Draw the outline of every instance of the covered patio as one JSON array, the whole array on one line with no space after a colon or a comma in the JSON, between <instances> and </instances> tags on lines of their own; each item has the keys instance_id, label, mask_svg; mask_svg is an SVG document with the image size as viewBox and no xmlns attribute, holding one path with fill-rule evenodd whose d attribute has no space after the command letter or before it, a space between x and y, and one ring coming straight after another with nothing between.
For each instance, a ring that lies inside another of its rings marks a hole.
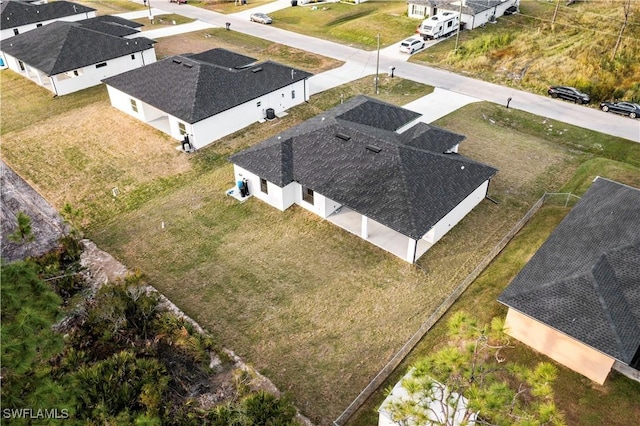
<instances>
[{"instance_id":1,"label":"covered patio","mask_svg":"<svg viewBox=\"0 0 640 426\"><path fill-rule=\"evenodd\" d=\"M404 235L344 206L342 206L330 215L327 220L340 227L364 239L380 248L397 256L408 262L412 263L429 250L433 244L430 243L423 239L417 241Z\"/></svg>"}]
</instances>

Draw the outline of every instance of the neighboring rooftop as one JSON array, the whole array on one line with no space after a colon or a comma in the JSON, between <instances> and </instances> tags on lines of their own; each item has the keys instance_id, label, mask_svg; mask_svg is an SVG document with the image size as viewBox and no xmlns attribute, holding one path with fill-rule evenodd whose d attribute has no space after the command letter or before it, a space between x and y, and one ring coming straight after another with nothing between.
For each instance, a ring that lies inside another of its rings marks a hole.
<instances>
[{"instance_id":1,"label":"neighboring rooftop","mask_svg":"<svg viewBox=\"0 0 640 426\"><path fill-rule=\"evenodd\" d=\"M107 34L119 37L124 37L135 34L139 34L140 30L138 29L144 25L139 23L116 16L108 15L103 15L78 21L76 21L85 28L95 30Z\"/></svg>"},{"instance_id":2,"label":"neighboring rooftop","mask_svg":"<svg viewBox=\"0 0 640 426\"><path fill-rule=\"evenodd\" d=\"M400 134L395 131L415 122L420 115L396 106L363 96L358 96L335 108L231 157L230 161L282 187L295 181L345 206L409 237L418 239L425 235L434 225L483 183L497 173L496 169L450 152L464 137L424 123L418 123L409 131ZM443 135L443 143L437 143L429 137Z\"/></svg>"},{"instance_id":3,"label":"neighboring rooftop","mask_svg":"<svg viewBox=\"0 0 640 426\"><path fill-rule=\"evenodd\" d=\"M626 364L630 364L640 349L640 190L602 178L597 178L579 202L564 219L498 299L502 303L590 346Z\"/></svg>"},{"instance_id":4,"label":"neighboring rooftop","mask_svg":"<svg viewBox=\"0 0 640 426\"><path fill-rule=\"evenodd\" d=\"M142 37L131 39L125 39L88 28L77 22L57 21L5 40L0 47L4 52L45 73L49 76L55 75L123 56L152 48L155 41Z\"/></svg>"},{"instance_id":5,"label":"neighboring rooftop","mask_svg":"<svg viewBox=\"0 0 640 426\"><path fill-rule=\"evenodd\" d=\"M25 25L58 19L83 13L94 12L96 9L70 2L64 1L56 1L43 4L32 4L29 2L17 0L2 0L0 4L0 19L2 23L2 28L13 28Z\"/></svg>"},{"instance_id":6,"label":"neighboring rooftop","mask_svg":"<svg viewBox=\"0 0 640 426\"><path fill-rule=\"evenodd\" d=\"M196 54L186 54L174 56L137 69L106 79L104 83L184 121L192 124L234 107L310 77L311 73L270 61L256 63L255 59L219 48Z\"/></svg>"}]
</instances>

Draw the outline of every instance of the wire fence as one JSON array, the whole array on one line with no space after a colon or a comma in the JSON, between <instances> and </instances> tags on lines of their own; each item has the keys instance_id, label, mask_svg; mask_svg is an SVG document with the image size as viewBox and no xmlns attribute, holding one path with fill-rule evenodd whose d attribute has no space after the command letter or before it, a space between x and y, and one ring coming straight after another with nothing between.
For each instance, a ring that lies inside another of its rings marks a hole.
<instances>
[{"instance_id":1,"label":"wire fence","mask_svg":"<svg viewBox=\"0 0 640 426\"><path fill-rule=\"evenodd\" d=\"M376 375L354 400L333 423L336 426L343 426L365 402L386 380L409 353L432 327L438 321L469 286L484 270L544 204L572 206L581 198L569 193L545 193L518 222L479 263L473 270L436 309L402 347Z\"/></svg>"}]
</instances>

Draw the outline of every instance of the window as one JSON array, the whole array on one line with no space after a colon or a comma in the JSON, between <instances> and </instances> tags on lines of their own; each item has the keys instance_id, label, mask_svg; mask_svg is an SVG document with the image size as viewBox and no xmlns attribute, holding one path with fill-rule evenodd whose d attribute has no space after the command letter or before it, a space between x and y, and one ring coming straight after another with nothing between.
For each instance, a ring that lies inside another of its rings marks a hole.
<instances>
[{"instance_id":1,"label":"window","mask_svg":"<svg viewBox=\"0 0 640 426\"><path fill-rule=\"evenodd\" d=\"M136 100L132 99L130 99L130 102L132 110L137 113L138 112L138 108Z\"/></svg>"},{"instance_id":2,"label":"window","mask_svg":"<svg viewBox=\"0 0 640 426\"><path fill-rule=\"evenodd\" d=\"M14 35L19 35L19 30L16 28L13 29Z\"/></svg>"},{"instance_id":3,"label":"window","mask_svg":"<svg viewBox=\"0 0 640 426\"><path fill-rule=\"evenodd\" d=\"M260 178L260 188L263 193L268 194L268 187L267 180L263 178Z\"/></svg>"},{"instance_id":4,"label":"window","mask_svg":"<svg viewBox=\"0 0 640 426\"><path fill-rule=\"evenodd\" d=\"M78 70L74 70L73 73L74 76L79 76L79 74Z\"/></svg>"},{"instance_id":5,"label":"window","mask_svg":"<svg viewBox=\"0 0 640 426\"><path fill-rule=\"evenodd\" d=\"M23 62L19 60L18 62L20 70L25 71L25 67Z\"/></svg>"},{"instance_id":6,"label":"window","mask_svg":"<svg viewBox=\"0 0 640 426\"><path fill-rule=\"evenodd\" d=\"M131 54L131 59L134 60L135 60L135 54Z\"/></svg>"},{"instance_id":7,"label":"window","mask_svg":"<svg viewBox=\"0 0 640 426\"><path fill-rule=\"evenodd\" d=\"M98 64L94 67L99 68L106 67L107 65L107 63L105 62Z\"/></svg>"},{"instance_id":8,"label":"window","mask_svg":"<svg viewBox=\"0 0 640 426\"><path fill-rule=\"evenodd\" d=\"M295 90L292 90L291 93L291 99L295 99Z\"/></svg>"},{"instance_id":9,"label":"window","mask_svg":"<svg viewBox=\"0 0 640 426\"><path fill-rule=\"evenodd\" d=\"M311 189L304 186L302 186L302 196L303 200L313 205L314 203L314 191Z\"/></svg>"},{"instance_id":10,"label":"window","mask_svg":"<svg viewBox=\"0 0 640 426\"><path fill-rule=\"evenodd\" d=\"M262 106L261 105L261 101L258 101L256 105L258 107Z\"/></svg>"},{"instance_id":11,"label":"window","mask_svg":"<svg viewBox=\"0 0 640 426\"><path fill-rule=\"evenodd\" d=\"M178 125L180 134L183 135L184 135L188 132L186 132L186 127L185 123L179 122Z\"/></svg>"}]
</instances>

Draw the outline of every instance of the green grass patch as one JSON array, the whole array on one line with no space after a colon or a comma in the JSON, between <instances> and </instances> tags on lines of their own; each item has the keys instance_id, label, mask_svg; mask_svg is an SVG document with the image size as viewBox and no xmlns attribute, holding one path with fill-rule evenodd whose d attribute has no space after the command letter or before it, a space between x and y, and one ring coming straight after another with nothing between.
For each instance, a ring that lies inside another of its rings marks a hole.
<instances>
[{"instance_id":1,"label":"green grass patch","mask_svg":"<svg viewBox=\"0 0 640 426\"><path fill-rule=\"evenodd\" d=\"M373 0L361 4L337 3L320 3L316 5L316 9L309 7L296 7L286 8L270 14L274 19L273 25L284 29L357 47L371 51L377 47L377 35L381 34L380 41L381 47L390 45L402 39L415 32L417 21L407 17L407 7L405 2L393 1L379 1Z\"/></svg>"},{"instance_id":2,"label":"green grass patch","mask_svg":"<svg viewBox=\"0 0 640 426\"><path fill-rule=\"evenodd\" d=\"M74 3L82 4L89 7L96 9L96 15L109 15L147 9L147 7L142 4L133 2L126 0L76 0Z\"/></svg>"},{"instance_id":3,"label":"green grass patch","mask_svg":"<svg viewBox=\"0 0 640 426\"><path fill-rule=\"evenodd\" d=\"M0 80L2 107L2 113L0 117L0 126L2 135L27 128L47 118L57 116L83 107L100 100L106 100L108 96L103 86L93 87L60 97L54 97L53 93L20 75L10 70L4 70L0 75Z\"/></svg>"},{"instance_id":4,"label":"green grass patch","mask_svg":"<svg viewBox=\"0 0 640 426\"><path fill-rule=\"evenodd\" d=\"M259 6L273 2L273 0L249 0L243 5L241 1L227 0L189 0L189 5L199 7L216 12L224 14L235 13L250 9L259 7Z\"/></svg>"},{"instance_id":5,"label":"green grass patch","mask_svg":"<svg viewBox=\"0 0 640 426\"><path fill-rule=\"evenodd\" d=\"M155 16L153 22L150 21L148 17L141 18L132 20L145 26L140 29L143 31L161 28L176 25L184 24L193 22L195 19L190 18L177 14L164 14Z\"/></svg>"}]
</instances>

